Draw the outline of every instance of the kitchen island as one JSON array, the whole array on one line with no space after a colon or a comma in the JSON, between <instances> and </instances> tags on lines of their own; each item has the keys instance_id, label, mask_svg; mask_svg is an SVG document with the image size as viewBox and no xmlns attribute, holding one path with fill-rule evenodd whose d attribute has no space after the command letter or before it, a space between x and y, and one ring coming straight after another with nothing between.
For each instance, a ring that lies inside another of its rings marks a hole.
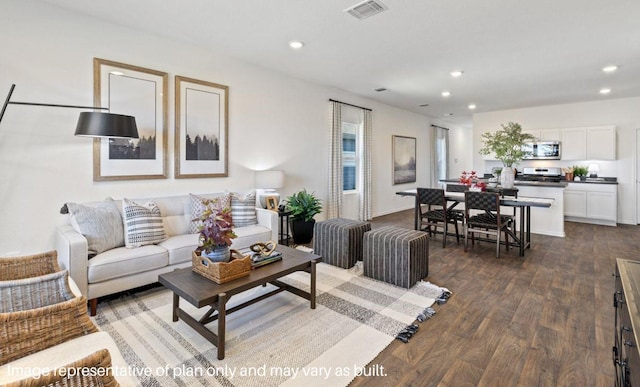
<instances>
[{"instance_id":1,"label":"kitchen island","mask_svg":"<svg viewBox=\"0 0 640 387\"><path fill-rule=\"evenodd\" d=\"M518 197L546 198L553 199L553 204L547 208L531 208L531 224L530 229L531 233L560 237L565 237L564 224L564 190L567 186L566 182L529 181L515 180L515 186L518 190ZM459 184L459 179L446 179L441 181L445 183L450 183ZM517 224L519 224L519 213L518 216ZM504 211L509 210L505 206ZM484 178L479 180L486 181Z\"/></svg>"}]
</instances>

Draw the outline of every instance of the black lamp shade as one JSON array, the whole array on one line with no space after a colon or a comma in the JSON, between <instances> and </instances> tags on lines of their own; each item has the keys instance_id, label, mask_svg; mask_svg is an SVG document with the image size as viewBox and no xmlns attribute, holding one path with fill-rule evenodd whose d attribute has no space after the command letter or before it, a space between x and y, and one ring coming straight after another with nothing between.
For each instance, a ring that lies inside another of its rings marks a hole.
<instances>
[{"instance_id":1,"label":"black lamp shade","mask_svg":"<svg viewBox=\"0 0 640 387\"><path fill-rule=\"evenodd\" d=\"M100 112L81 112L79 116L75 133L76 136L103 137L128 138L139 138L135 118L131 116Z\"/></svg>"}]
</instances>

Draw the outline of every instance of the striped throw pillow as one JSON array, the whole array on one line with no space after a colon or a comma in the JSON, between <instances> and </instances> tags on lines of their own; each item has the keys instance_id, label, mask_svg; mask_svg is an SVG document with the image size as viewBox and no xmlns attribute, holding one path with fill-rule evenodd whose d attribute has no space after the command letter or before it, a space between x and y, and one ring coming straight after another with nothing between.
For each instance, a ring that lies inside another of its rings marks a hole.
<instances>
[{"instance_id":1,"label":"striped throw pillow","mask_svg":"<svg viewBox=\"0 0 640 387\"><path fill-rule=\"evenodd\" d=\"M256 203L256 194L254 190L243 197L236 193L231 193L231 212L233 223L235 227L243 227L257 224Z\"/></svg>"},{"instance_id":2,"label":"striped throw pillow","mask_svg":"<svg viewBox=\"0 0 640 387\"><path fill-rule=\"evenodd\" d=\"M163 222L160 211L155 202L151 201L141 205L125 198L123 201L123 214L125 233L125 246L128 248L136 248L146 245L158 243L167 239L168 237L164 229Z\"/></svg>"}]
</instances>

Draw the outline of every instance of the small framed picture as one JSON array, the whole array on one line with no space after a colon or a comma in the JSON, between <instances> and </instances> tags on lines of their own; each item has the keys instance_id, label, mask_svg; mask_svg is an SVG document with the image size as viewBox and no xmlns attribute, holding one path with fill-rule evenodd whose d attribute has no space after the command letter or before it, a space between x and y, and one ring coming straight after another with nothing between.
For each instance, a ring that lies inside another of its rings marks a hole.
<instances>
[{"instance_id":1,"label":"small framed picture","mask_svg":"<svg viewBox=\"0 0 640 387\"><path fill-rule=\"evenodd\" d=\"M269 196L265 198L266 204L268 210L277 211L278 211L278 199L280 199L276 196Z\"/></svg>"}]
</instances>

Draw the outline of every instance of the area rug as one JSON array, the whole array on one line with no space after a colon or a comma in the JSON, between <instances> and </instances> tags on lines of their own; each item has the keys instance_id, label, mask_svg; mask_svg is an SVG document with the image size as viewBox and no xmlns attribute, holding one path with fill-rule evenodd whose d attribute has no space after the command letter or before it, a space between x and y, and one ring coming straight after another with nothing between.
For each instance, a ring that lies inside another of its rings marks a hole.
<instances>
[{"instance_id":1,"label":"area rug","mask_svg":"<svg viewBox=\"0 0 640 387\"><path fill-rule=\"evenodd\" d=\"M395 336L447 290L427 282L421 282L408 290L364 277L358 270L345 270L325 264L317 264L317 305L315 310L311 310L307 301L286 291L227 316L226 351L224 360L217 360L217 349L182 321L172 322L172 292L161 287L124 296L114 300L100 303L95 320L100 329L107 332L114 338L130 368L128 372L135 375L144 386L345 386L360 374L367 376L385 376L385 370L377 364L367 365L394 340ZM308 290L309 274L299 271L283 278L283 282ZM274 288L269 286L255 288L230 299L230 307ZM199 319L207 308L199 310L181 299L181 307ZM428 330L428 321L421 325L421 330ZM208 327L215 330L217 322L213 322Z\"/></svg>"}]
</instances>

